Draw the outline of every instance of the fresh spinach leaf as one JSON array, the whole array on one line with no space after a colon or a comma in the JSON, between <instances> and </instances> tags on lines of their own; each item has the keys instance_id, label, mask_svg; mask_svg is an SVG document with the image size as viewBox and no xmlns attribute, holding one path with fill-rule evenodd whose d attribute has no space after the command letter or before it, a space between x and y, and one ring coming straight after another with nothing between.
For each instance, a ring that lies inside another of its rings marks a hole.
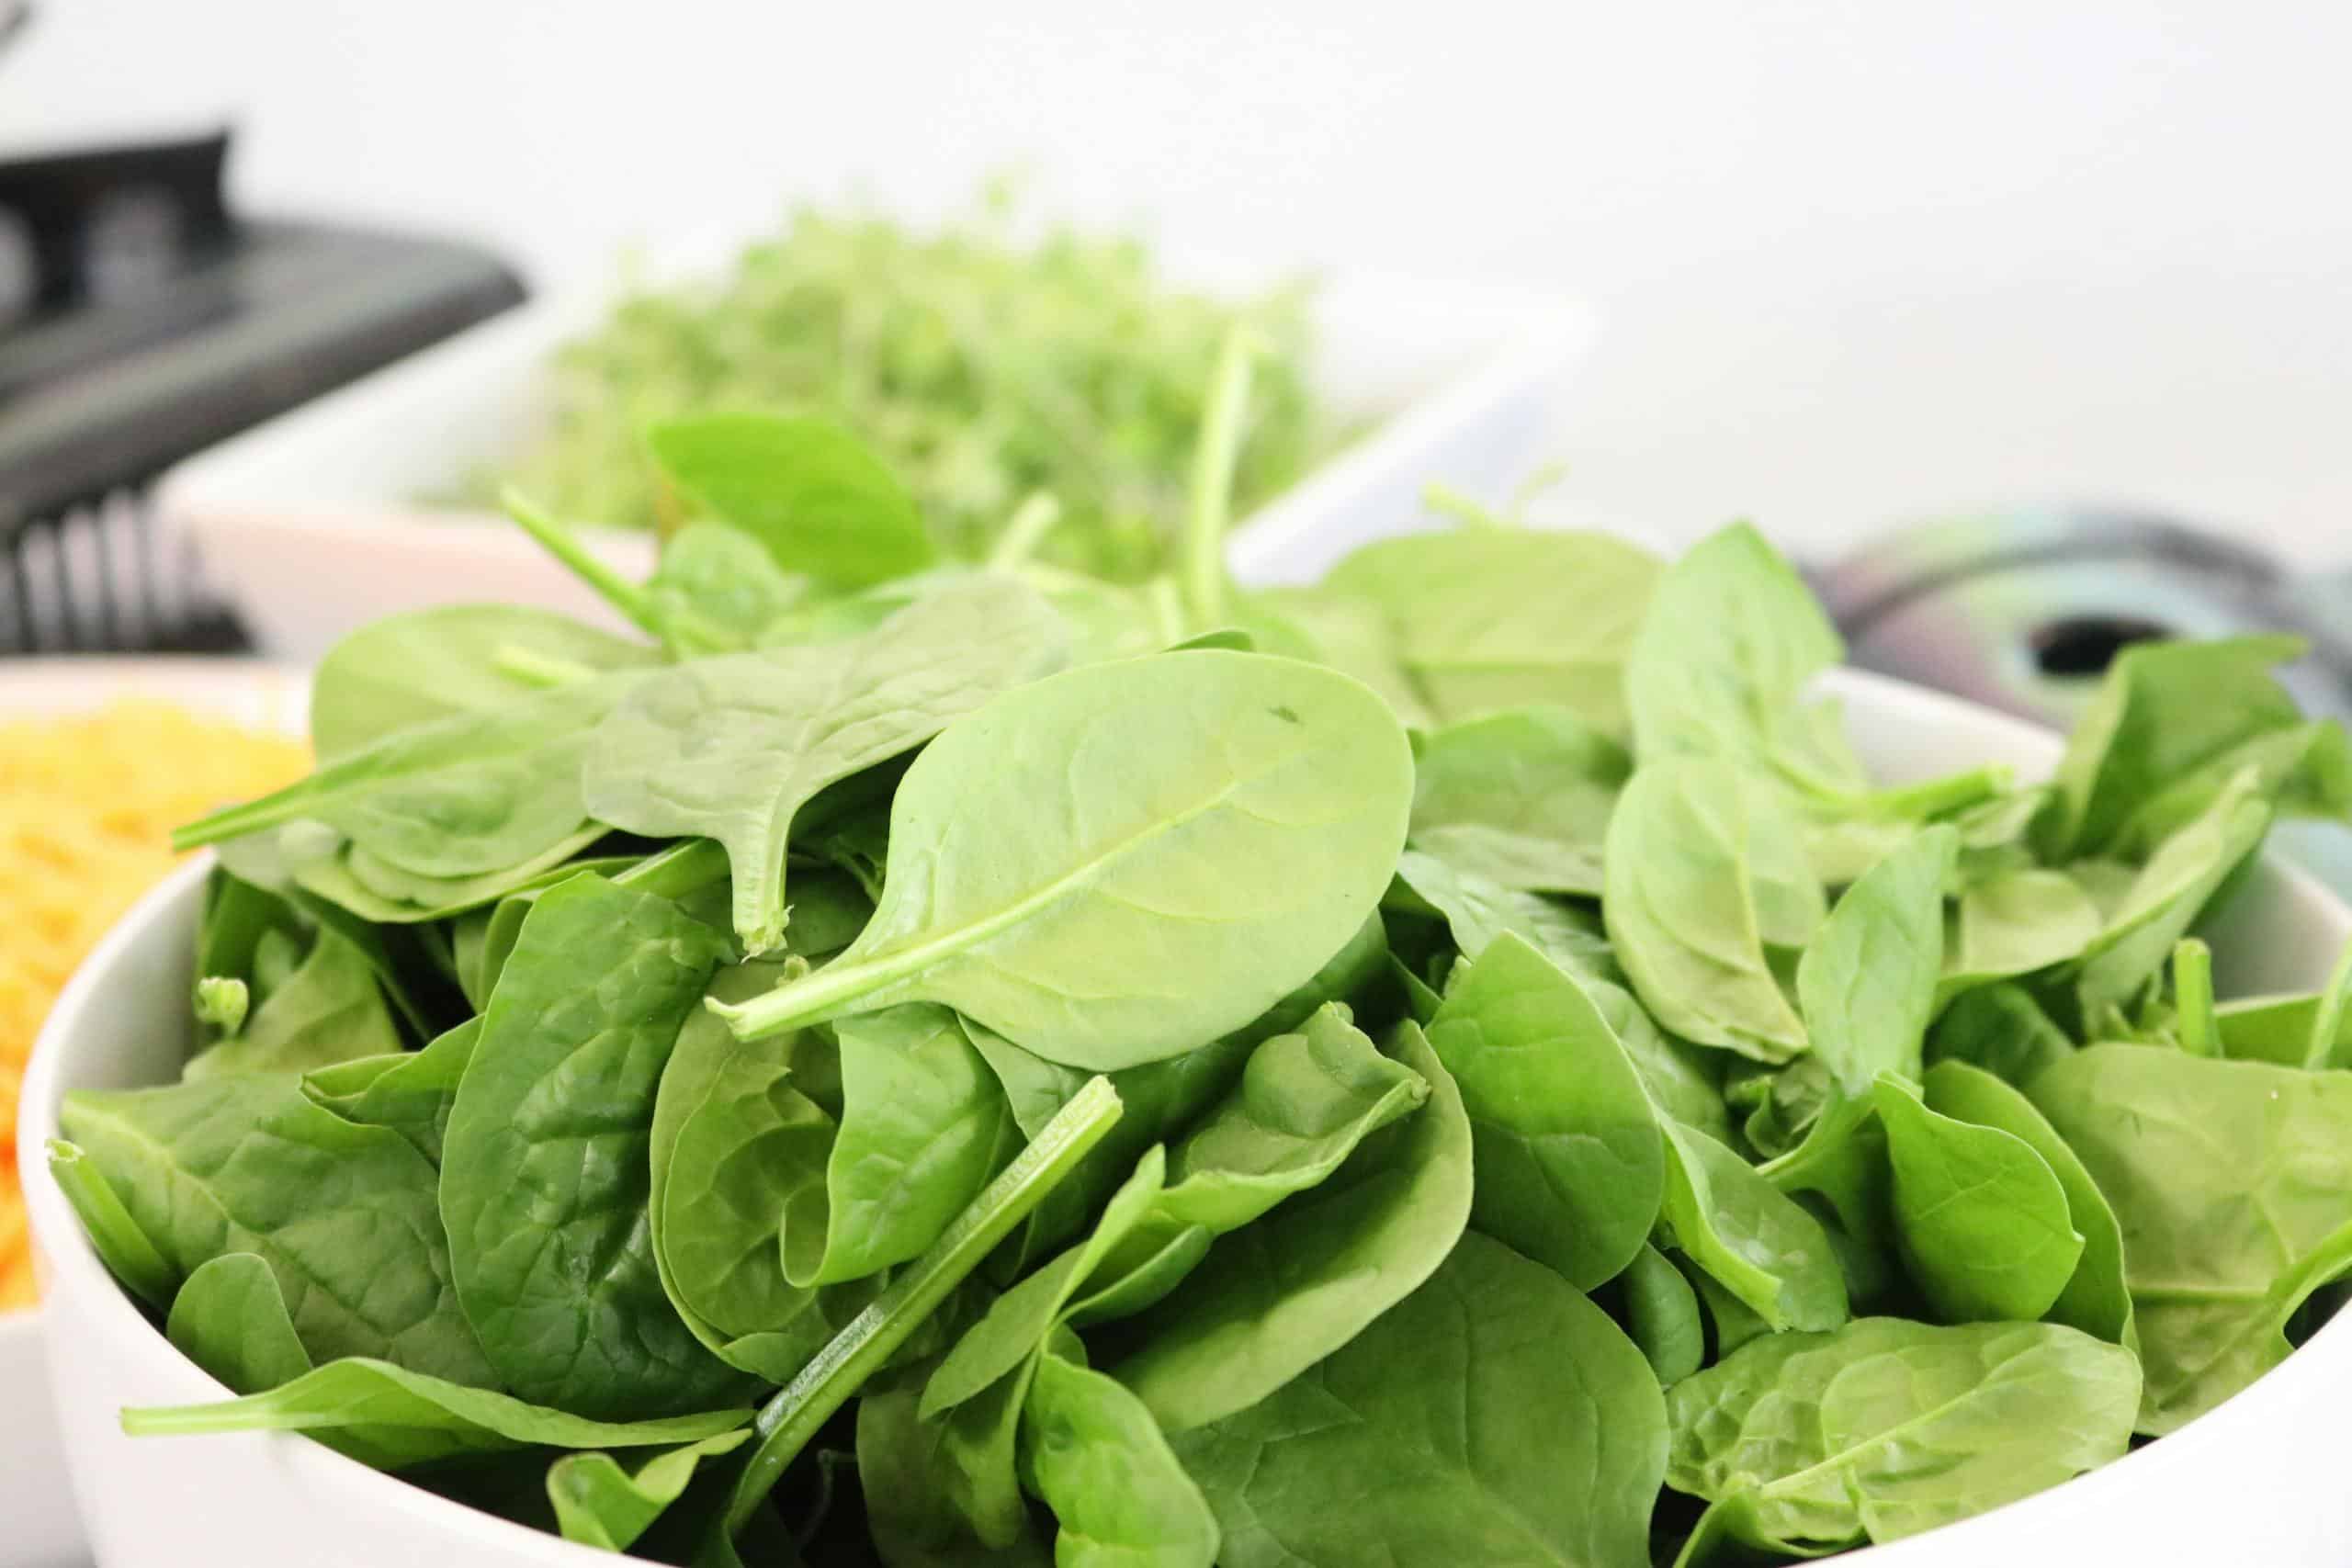
<instances>
[{"instance_id":1,"label":"fresh spinach leaf","mask_svg":"<svg viewBox=\"0 0 2352 1568\"><path fill-rule=\"evenodd\" d=\"M721 1359L778 1385L789 1380L865 1300L866 1292L804 1292L784 1277L783 1235L787 1225L818 1226L823 1220L822 1175L841 1104L839 1064L828 1040L812 1031L752 1048L736 1040L715 1015L700 1010L683 1025L657 1088L648 1150L647 1218L657 1276L673 1307L695 1337ZM724 998L754 996L773 986L784 964L758 961L721 969L707 992ZM673 1194L672 1179L683 1152L699 1177ZM705 1314L705 1307L728 1321L728 1328Z\"/></svg>"},{"instance_id":2,"label":"fresh spinach leaf","mask_svg":"<svg viewBox=\"0 0 2352 1568\"><path fill-rule=\"evenodd\" d=\"M235 1394L253 1394L289 1382L310 1371L312 1364L288 1311L276 1277L266 1259L253 1253L227 1253L206 1261L188 1274L174 1299L164 1332L174 1346Z\"/></svg>"},{"instance_id":3,"label":"fresh spinach leaf","mask_svg":"<svg viewBox=\"0 0 2352 1568\"><path fill-rule=\"evenodd\" d=\"M1848 1318L1847 1292L1838 1258L1820 1223L1733 1151L1693 1129L1665 1122L1668 1177L1662 1211L1674 1245L1774 1330L1831 1328Z\"/></svg>"},{"instance_id":4,"label":"fresh spinach leaf","mask_svg":"<svg viewBox=\"0 0 2352 1568\"><path fill-rule=\"evenodd\" d=\"M210 1258L235 1252L257 1254L270 1265L302 1342L315 1359L374 1356L426 1375L484 1387L497 1381L460 1309L437 1211L435 1168L395 1131L348 1122L307 1099L292 1075L237 1073L156 1089L73 1091L61 1108L61 1124L181 1280Z\"/></svg>"},{"instance_id":5,"label":"fresh spinach leaf","mask_svg":"<svg viewBox=\"0 0 2352 1568\"><path fill-rule=\"evenodd\" d=\"M1400 1024L1389 1054L1429 1085L1429 1100L1418 1112L1369 1136L1324 1182L1290 1199L1259 1221L1218 1238L1180 1287L1136 1321L1128 1341L1136 1348L1110 1369L1170 1432L1207 1424L1264 1398L1363 1331L1438 1269L1464 1230L1472 1200L1472 1135L1460 1091L1416 1026Z\"/></svg>"},{"instance_id":6,"label":"fresh spinach leaf","mask_svg":"<svg viewBox=\"0 0 2352 1568\"><path fill-rule=\"evenodd\" d=\"M1667 1392L1672 1441L1666 1480L1671 1488L1713 1501L1747 1500L1728 1524L1752 1545L1804 1555L1910 1536L2034 1494L2123 1455L2139 1398L2139 1367L2129 1351L2054 1324L1997 1324L1939 1326L1890 1318L1860 1318L1830 1334L1779 1334L1754 1340Z\"/></svg>"},{"instance_id":7,"label":"fresh spinach leaf","mask_svg":"<svg viewBox=\"0 0 2352 1568\"><path fill-rule=\"evenodd\" d=\"M1927 1105L1935 1113L2005 1133L2021 1141L2048 1165L2064 1190L2071 1226L2084 1237L2080 1257L2065 1285L2044 1316L2137 1352L2138 1340L2125 1273L2122 1234L2111 1206L2073 1150L2019 1089L1981 1068L1955 1059L1929 1068L1925 1084Z\"/></svg>"},{"instance_id":8,"label":"fresh spinach leaf","mask_svg":"<svg viewBox=\"0 0 2352 1568\"><path fill-rule=\"evenodd\" d=\"M1223 1534L1219 1561L1231 1568L1349 1565L1388 1559L1451 1562L1502 1561L1600 1568L1643 1568L1649 1562L1647 1529L1667 1461L1666 1407L1647 1362L1612 1321L1555 1274L1473 1233L1424 1284L1337 1349L1257 1404L1170 1438L1173 1450L1205 1495Z\"/></svg>"},{"instance_id":9,"label":"fresh spinach leaf","mask_svg":"<svg viewBox=\"0 0 2352 1568\"><path fill-rule=\"evenodd\" d=\"M1385 888L1405 832L1412 771L1404 732L1374 694L1346 677L1269 656L1199 650L1078 669L1008 693L948 727L907 772L895 799L884 897L859 940L822 970L726 1014L745 1038L901 1000L938 1000L1050 1061L1106 1071L1181 1054L1245 1023L1302 982L1356 931Z\"/></svg>"},{"instance_id":10,"label":"fresh spinach leaf","mask_svg":"<svg viewBox=\"0 0 2352 1568\"><path fill-rule=\"evenodd\" d=\"M183 850L248 835L300 819L321 821L390 866L421 877L461 880L504 873L577 838L590 821L579 777L593 726L646 678L642 671L627 671L587 678L494 708L471 710L399 730L267 797L214 814L174 834L175 847Z\"/></svg>"},{"instance_id":11,"label":"fresh spinach leaf","mask_svg":"<svg viewBox=\"0 0 2352 1568\"><path fill-rule=\"evenodd\" d=\"M301 1072L344 1061L400 1051L401 1037L372 966L358 947L331 929L319 929L300 967L251 1010L243 1029L196 1055L184 1070L193 1079L214 1074L272 1071Z\"/></svg>"},{"instance_id":12,"label":"fresh spinach leaf","mask_svg":"<svg viewBox=\"0 0 2352 1568\"><path fill-rule=\"evenodd\" d=\"M2077 1269L2086 1241L2072 1225L2066 1192L2050 1165L2023 1140L2001 1129L1949 1117L1928 1108L1916 1089L1890 1074L1881 1077L1873 1097L1891 1160L1895 1227L1910 1273L1939 1315L1951 1322L2037 1320L2049 1311Z\"/></svg>"},{"instance_id":13,"label":"fresh spinach leaf","mask_svg":"<svg viewBox=\"0 0 2352 1568\"><path fill-rule=\"evenodd\" d=\"M830 1211L820 1213L810 1245L796 1235L787 1217L785 1244L786 1275L799 1285L827 1284L862 1278L921 1254L1021 1148L1022 1132L1002 1089L955 1013L935 1005L914 1003L846 1019L836 1027L844 1100L840 1133L831 1146L823 1189Z\"/></svg>"},{"instance_id":14,"label":"fresh spinach leaf","mask_svg":"<svg viewBox=\"0 0 2352 1568\"><path fill-rule=\"evenodd\" d=\"M2080 883L2062 871L2030 867L2001 872L1971 883L1962 890L1946 921L1944 973L1938 988L1939 998L1948 998L1996 980L2031 974L2078 959L2098 938L2105 923L2100 911Z\"/></svg>"},{"instance_id":15,"label":"fresh spinach leaf","mask_svg":"<svg viewBox=\"0 0 2352 1568\"><path fill-rule=\"evenodd\" d=\"M1625 733L1623 665L1661 570L1657 559L1638 547L1598 533L1486 529L1385 538L1363 547L1330 569L1325 589L1371 603L1385 615L1400 663L1429 712L1442 722L1532 704L1557 704L1614 737Z\"/></svg>"},{"instance_id":16,"label":"fresh spinach leaf","mask_svg":"<svg viewBox=\"0 0 2352 1568\"><path fill-rule=\"evenodd\" d=\"M2272 818L2271 807L2259 794L2259 781L2250 770L2238 774L2216 795L2208 809L2163 841L2131 883L2120 906L2086 951L2073 987L2084 1019L2097 1019L2109 1007L2125 1003L2161 969L2175 945L2231 872L2256 848Z\"/></svg>"},{"instance_id":17,"label":"fresh spinach leaf","mask_svg":"<svg viewBox=\"0 0 2352 1568\"><path fill-rule=\"evenodd\" d=\"M1933 1011L1943 959L1943 888L1957 856L1957 833L1940 826L1920 833L1847 888L1798 963L1796 988L1812 1048L1847 1095L1865 1094L1877 1076L1889 1071L1914 1081L1921 1076L1924 1034Z\"/></svg>"},{"instance_id":18,"label":"fresh spinach leaf","mask_svg":"<svg viewBox=\"0 0 2352 1568\"><path fill-rule=\"evenodd\" d=\"M1040 1359L1022 1408L1021 1451L1027 1483L1057 1517L1055 1559L1057 1568L1212 1568L1220 1539L1216 1517L1141 1402L1118 1382L1084 1365L1074 1337L1065 1331Z\"/></svg>"},{"instance_id":19,"label":"fresh spinach leaf","mask_svg":"<svg viewBox=\"0 0 2352 1568\"><path fill-rule=\"evenodd\" d=\"M703 1461L730 1453L752 1437L748 1428L740 1428L657 1453L630 1472L606 1452L576 1452L565 1455L548 1468L546 1492L564 1539L611 1551L625 1551L687 1490Z\"/></svg>"},{"instance_id":20,"label":"fresh spinach leaf","mask_svg":"<svg viewBox=\"0 0 2352 1568\"><path fill-rule=\"evenodd\" d=\"M1834 715L1802 708L1798 702L1805 682L1843 658L1843 644L1799 576L1752 526L1743 524L1721 530L1688 548L1662 575L1625 660L1625 693L1637 755L1645 766L1682 756L1743 761L1804 791L1833 795L1866 789L1867 781L1834 724Z\"/></svg>"},{"instance_id":21,"label":"fresh spinach leaf","mask_svg":"<svg viewBox=\"0 0 2352 1568\"><path fill-rule=\"evenodd\" d=\"M752 1415L748 1409L726 1409L647 1420L608 1422L583 1418L481 1388L460 1385L384 1361L343 1357L273 1390L222 1403L124 1410L123 1429L133 1437L283 1430L300 1431L379 1469L396 1470L456 1458L535 1447L589 1450L695 1442L741 1428Z\"/></svg>"},{"instance_id":22,"label":"fresh spinach leaf","mask_svg":"<svg viewBox=\"0 0 2352 1568\"><path fill-rule=\"evenodd\" d=\"M543 684L514 673L511 656L518 652L553 666L594 674L659 663L660 652L551 612L520 604L443 604L384 617L346 635L321 660L311 688L310 718L313 749L322 767L361 751L399 731L473 711L497 708L530 698Z\"/></svg>"},{"instance_id":23,"label":"fresh spinach leaf","mask_svg":"<svg viewBox=\"0 0 2352 1568\"><path fill-rule=\"evenodd\" d=\"M2352 799L2352 770L2340 732L2328 740L2299 740L2283 768L2263 752L2276 749L2275 736L2303 725L2295 700L2268 671L2305 650L2295 637L2270 636L2207 642L2143 644L2125 649L2108 669L2096 700L2077 721L2055 774L2053 801L2035 826L2035 840L2045 859L2059 861L2098 855L2135 858L2153 851L2254 762L2266 795L2281 794L2341 812ZM2307 757L2312 765L2307 785L2297 779Z\"/></svg>"},{"instance_id":24,"label":"fresh spinach leaf","mask_svg":"<svg viewBox=\"0 0 2352 1568\"><path fill-rule=\"evenodd\" d=\"M1601 853L1609 816L1633 765L1623 748L1562 707L1532 707L1498 713L1440 728L1420 739L1416 747L1416 786L1408 841L1453 866L1525 891L1600 896Z\"/></svg>"},{"instance_id":25,"label":"fresh spinach leaf","mask_svg":"<svg viewBox=\"0 0 2352 1568\"><path fill-rule=\"evenodd\" d=\"M648 1156L656 1089L677 1037L726 952L721 938L667 901L583 874L546 893L534 907L491 1002L446 1126L440 1207L459 1299L502 1382L519 1394L587 1415L670 1413L711 1404L740 1385L740 1375L707 1352L673 1311L660 1282L647 1224Z\"/></svg>"},{"instance_id":26,"label":"fresh spinach leaf","mask_svg":"<svg viewBox=\"0 0 2352 1568\"><path fill-rule=\"evenodd\" d=\"M2133 1045L2100 1044L2078 1051L2025 1086L2030 1100L2086 1168L2117 1218L2147 1382L2138 1430L2167 1433L2236 1393L2287 1358L2286 1324L2311 1292L2352 1267L2352 1224L2342 1197L2352 1176L2352 1075L2302 1072L2263 1063L2213 1059Z\"/></svg>"},{"instance_id":27,"label":"fresh spinach leaf","mask_svg":"<svg viewBox=\"0 0 2352 1568\"><path fill-rule=\"evenodd\" d=\"M1589 1291L1621 1272L1639 1252L1658 1215L1667 1177L1658 1122L1634 1068L1600 1011L1576 981L1516 936L1507 932L1488 945L1448 992L1427 1032L1429 1043L1453 1077L1472 1126L1475 1169L1471 1224Z\"/></svg>"},{"instance_id":28,"label":"fresh spinach leaf","mask_svg":"<svg viewBox=\"0 0 2352 1568\"><path fill-rule=\"evenodd\" d=\"M1757 840L1794 841L1785 813L1759 785L1729 763L1681 761L1640 767L1623 792L1609 828L1603 912L1611 945L1644 1005L1669 1032L1698 1043L1724 1047L1763 1062L1784 1062L1809 1048L1808 1036L1767 955L1752 863Z\"/></svg>"},{"instance_id":29,"label":"fresh spinach leaf","mask_svg":"<svg viewBox=\"0 0 2352 1568\"><path fill-rule=\"evenodd\" d=\"M1648 1361L1660 1384L1667 1387L1697 1371L1705 1359L1705 1329L1697 1295L1689 1280L1663 1253L1645 1242L1615 1282L1626 1333Z\"/></svg>"},{"instance_id":30,"label":"fresh spinach leaf","mask_svg":"<svg viewBox=\"0 0 2352 1568\"><path fill-rule=\"evenodd\" d=\"M185 1273L168 1261L122 1201L97 1164L77 1145L63 1139L51 1139L46 1150L50 1169L104 1265L123 1287L149 1307L161 1312L172 1302Z\"/></svg>"},{"instance_id":31,"label":"fresh spinach leaf","mask_svg":"<svg viewBox=\"0 0 2352 1568\"><path fill-rule=\"evenodd\" d=\"M888 468L839 426L822 420L753 412L717 412L664 420L646 431L646 446L669 482L712 516L757 539L780 567L851 586L915 573L932 563L935 553L912 500Z\"/></svg>"},{"instance_id":32,"label":"fresh spinach leaf","mask_svg":"<svg viewBox=\"0 0 2352 1568\"><path fill-rule=\"evenodd\" d=\"M725 846L732 874L735 930L753 956L781 945L786 927L785 853L797 812L821 790L925 743L953 718L1055 668L1063 655L1060 627L1042 599L1012 578L974 575L915 604L862 637L835 643L698 660L645 681L601 720L584 762L583 799L596 819L648 836L702 835Z\"/></svg>"}]
</instances>

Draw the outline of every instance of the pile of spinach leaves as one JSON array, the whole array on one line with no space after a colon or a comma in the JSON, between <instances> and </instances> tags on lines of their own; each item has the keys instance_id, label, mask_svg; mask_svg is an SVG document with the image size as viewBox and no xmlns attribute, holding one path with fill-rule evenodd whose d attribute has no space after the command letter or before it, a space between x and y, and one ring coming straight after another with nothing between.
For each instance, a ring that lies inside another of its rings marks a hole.
<instances>
[{"instance_id":1,"label":"pile of spinach leaves","mask_svg":"<svg viewBox=\"0 0 2352 1568\"><path fill-rule=\"evenodd\" d=\"M720 514L675 536L650 583L617 582L526 503L517 516L643 629L634 641L510 606L432 609L359 630L318 671L315 776L185 832L220 850L200 920L198 1047L178 1084L72 1096L52 1166L114 1273L234 1401L124 1415L135 1434L292 1429L475 1506L662 1562L1138 1568L1699 1564L1805 1558L1922 1531L2057 1483L2207 1411L2289 1355L2352 1260L2352 960L2315 995L2217 1004L2196 924L2283 812L2352 812L2352 750L2335 728L2304 721L2268 671L2295 649L2274 639L2127 651L2047 784L1989 768L1890 787L1870 778L1810 683L1842 650L1796 577L1750 529L1721 532L1668 566L1610 538L1481 525L1370 545L1313 588L1241 594L1216 566L1223 474L1207 459L1182 580L1116 587L1017 559L939 563L889 475L826 427L737 416L657 428L650 449Z\"/></svg>"}]
</instances>

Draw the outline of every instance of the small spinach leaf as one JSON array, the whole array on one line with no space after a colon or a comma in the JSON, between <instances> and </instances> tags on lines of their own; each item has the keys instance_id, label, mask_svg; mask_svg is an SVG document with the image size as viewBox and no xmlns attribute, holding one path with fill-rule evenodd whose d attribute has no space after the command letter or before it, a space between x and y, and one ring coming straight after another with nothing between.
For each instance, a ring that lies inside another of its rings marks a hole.
<instances>
[{"instance_id":1,"label":"small spinach leaf","mask_svg":"<svg viewBox=\"0 0 2352 1568\"><path fill-rule=\"evenodd\" d=\"M1658 1121L1616 1036L1577 983L1516 936L1507 933L1489 944L1450 989L1427 1032L1429 1043L1454 1077L1472 1126L1476 1173L1471 1223L1587 1291L1617 1275L1639 1252L1657 1216L1666 1181Z\"/></svg>"},{"instance_id":2,"label":"small spinach leaf","mask_svg":"<svg viewBox=\"0 0 2352 1568\"><path fill-rule=\"evenodd\" d=\"M749 1429L740 1428L655 1454L630 1472L605 1452L574 1452L556 1461L548 1470L547 1493L563 1539L613 1551L625 1551L686 1491L702 1461L731 1452L751 1438Z\"/></svg>"},{"instance_id":3,"label":"small spinach leaf","mask_svg":"<svg viewBox=\"0 0 2352 1568\"><path fill-rule=\"evenodd\" d=\"M1701 1133L1668 1122L1665 1126L1668 1165L1663 1213L1674 1242L1699 1266L1775 1330L1833 1327L1848 1317L1847 1292L1837 1255L1820 1223L1734 1152Z\"/></svg>"},{"instance_id":4,"label":"small spinach leaf","mask_svg":"<svg viewBox=\"0 0 2352 1568\"><path fill-rule=\"evenodd\" d=\"M1939 826L1918 834L1847 888L1799 963L1795 985L1813 1048L1848 1095L1864 1094L1879 1073L1891 1071L1915 1081L1922 1073L1922 1045L1943 964L1943 888L1959 847L1954 829Z\"/></svg>"},{"instance_id":5,"label":"small spinach leaf","mask_svg":"<svg viewBox=\"0 0 2352 1568\"><path fill-rule=\"evenodd\" d=\"M850 434L827 421L753 412L716 412L662 421L646 432L646 445L670 482L710 514L758 540L780 567L849 585L865 584L916 572L930 565L935 554L912 500L888 468Z\"/></svg>"},{"instance_id":6,"label":"small spinach leaf","mask_svg":"<svg viewBox=\"0 0 2352 1568\"><path fill-rule=\"evenodd\" d=\"M1988 1072L1962 1061L1946 1061L1928 1070L1925 1085L1928 1106L1939 1114L2007 1133L2023 1142L2047 1163L2064 1191L2070 1224L2085 1239L2080 1258L2065 1285L2046 1314L2047 1318L2136 1351L2138 1342L2125 1272L2122 1235L2111 1206L2071 1148L2021 1091Z\"/></svg>"},{"instance_id":7,"label":"small spinach leaf","mask_svg":"<svg viewBox=\"0 0 2352 1568\"><path fill-rule=\"evenodd\" d=\"M1619 744L1589 728L1567 709L1532 706L1457 723L1430 732L1417 744L1416 786L1409 841L1455 867L1488 877L1505 886L1539 892L1600 895L1602 842L1616 795L1631 773L1631 761Z\"/></svg>"},{"instance_id":8,"label":"small spinach leaf","mask_svg":"<svg viewBox=\"0 0 2352 1568\"><path fill-rule=\"evenodd\" d=\"M1400 1024L1390 1055L1430 1085L1430 1099L1419 1112L1372 1135L1329 1178L1252 1224L1219 1238L1182 1286L1135 1322L1134 1351L1111 1369L1170 1431L1204 1425L1265 1397L1321 1358L1347 1344L1438 1268L1464 1230L1472 1199L1472 1134L1459 1090L1416 1026Z\"/></svg>"},{"instance_id":9,"label":"small spinach leaf","mask_svg":"<svg viewBox=\"0 0 2352 1568\"><path fill-rule=\"evenodd\" d=\"M1611 944L1643 1004L1668 1031L1699 1043L1726 1047L1760 1061L1783 1062L1807 1049L1808 1036L1768 959L1758 908L1752 846L1760 840L1793 842L1793 829L1764 789L1731 765L1703 760L1643 765L1623 792L1609 828L1603 912Z\"/></svg>"},{"instance_id":10,"label":"small spinach leaf","mask_svg":"<svg viewBox=\"0 0 2352 1568\"><path fill-rule=\"evenodd\" d=\"M1948 1321L2034 1321L2050 1309L2073 1276L2086 1242L2072 1225L2066 1192L2048 1163L2024 1141L1998 1128L1954 1119L1927 1108L1912 1087L1887 1074L1878 1083L1873 1100L1885 1133L1892 1170L1895 1227L1909 1270L1932 1306Z\"/></svg>"},{"instance_id":11,"label":"small spinach leaf","mask_svg":"<svg viewBox=\"0 0 2352 1568\"><path fill-rule=\"evenodd\" d=\"M197 1267L175 1296L164 1331L175 1348L238 1395L256 1393L293 1381L311 1370L311 1362L288 1314L276 1277L266 1261L254 1253L225 1253Z\"/></svg>"}]
</instances>

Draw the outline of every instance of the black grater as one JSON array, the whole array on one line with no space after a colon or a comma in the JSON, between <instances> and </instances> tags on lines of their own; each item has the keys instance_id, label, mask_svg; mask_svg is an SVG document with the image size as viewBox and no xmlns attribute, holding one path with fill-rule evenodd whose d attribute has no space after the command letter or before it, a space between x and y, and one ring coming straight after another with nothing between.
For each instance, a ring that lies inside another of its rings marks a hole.
<instances>
[{"instance_id":1,"label":"black grater","mask_svg":"<svg viewBox=\"0 0 2352 1568\"><path fill-rule=\"evenodd\" d=\"M223 131L183 140L0 161L0 652L235 650L245 642L232 613L206 590L188 542L167 534L146 501L149 486L170 466L226 437L506 309L524 298L518 279L495 258L467 244L295 220L241 220L228 209L221 182L231 138Z\"/></svg>"}]
</instances>

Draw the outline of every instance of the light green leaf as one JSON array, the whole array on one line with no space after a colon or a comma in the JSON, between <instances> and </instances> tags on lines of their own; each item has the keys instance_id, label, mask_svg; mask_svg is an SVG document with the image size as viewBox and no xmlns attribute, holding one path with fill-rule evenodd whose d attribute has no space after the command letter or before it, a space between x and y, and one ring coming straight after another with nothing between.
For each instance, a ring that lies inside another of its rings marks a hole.
<instances>
[{"instance_id":1,"label":"light green leaf","mask_svg":"<svg viewBox=\"0 0 2352 1568\"><path fill-rule=\"evenodd\" d=\"M1804 1552L1897 1540L2023 1498L2123 1455L2139 1396L2139 1368L2129 1351L2054 1324L2001 1324L1937 1326L1892 1318L1861 1318L1831 1334L1781 1334L1752 1341L1667 1393L1672 1442L1667 1484L1706 1500L1747 1499L1736 1528L1753 1544Z\"/></svg>"},{"instance_id":2,"label":"light green leaf","mask_svg":"<svg viewBox=\"0 0 2352 1568\"><path fill-rule=\"evenodd\" d=\"M1616 1036L1577 983L1515 935L1506 933L1487 947L1449 990L1428 1032L1429 1043L1457 1082L1472 1128L1476 1173L1472 1224L1587 1291L1617 1275L1638 1254L1658 1214L1666 1180L1658 1121Z\"/></svg>"},{"instance_id":3,"label":"light green leaf","mask_svg":"<svg viewBox=\"0 0 2352 1568\"><path fill-rule=\"evenodd\" d=\"M2050 1165L2023 1140L1996 1127L1960 1121L1927 1108L1913 1087L1887 1074L1878 1081L1873 1101L1885 1132L1892 1169L1895 1226L1911 1275L1938 1314L1949 1321L2034 1321L2048 1312L2075 1273L2086 1243L2072 1224L2066 1193Z\"/></svg>"},{"instance_id":4,"label":"light green leaf","mask_svg":"<svg viewBox=\"0 0 2352 1568\"><path fill-rule=\"evenodd\" d=\"M940 1001L1050 1061L1108 1071L1181 1054L1248 1022L1305 980L1356 931L1388 884L1409 810L1411 760L1402 729L1373 693L1341 675L1271 656L1197 650L1080 668L1001 695L948 728L910 766L895 798L884 899L858 941L822 970L727 1015L745 1038L908 999Z\"/></svg>"}]
</instances>

